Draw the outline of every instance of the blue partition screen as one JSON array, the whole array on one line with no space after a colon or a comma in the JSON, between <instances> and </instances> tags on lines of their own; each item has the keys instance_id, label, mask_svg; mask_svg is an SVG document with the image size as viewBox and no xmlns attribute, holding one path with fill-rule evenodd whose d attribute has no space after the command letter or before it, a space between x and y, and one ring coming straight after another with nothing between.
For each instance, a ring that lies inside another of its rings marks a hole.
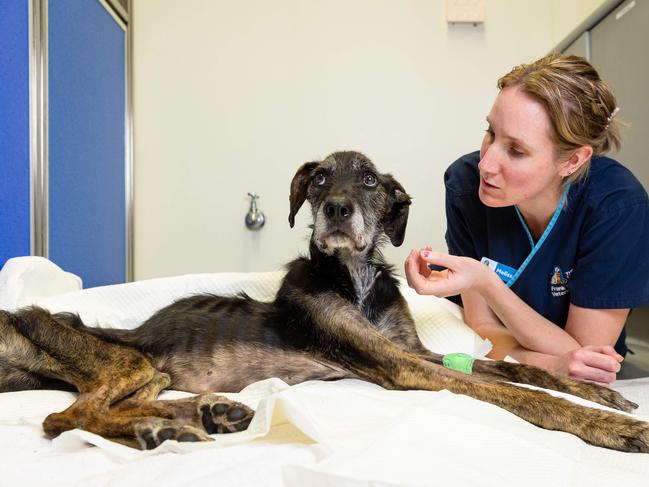
<instances>
[{"instance_id":1,"label":"blue partition screen","mask_svg":"<svg viewBox=\"0 0 649 487\"><path fill-rule=\"evenodd\" d=\"M30 176L29 153L30 136L29 127L29 12L27 0L1 0L0 5L0 268L10 256L30 255Z\"/></svg>"},{"instance_id":2,"label":"blue partition screen","mask_svg":"<svg viewBox=\"0 0 649 487\"><path fill-rule=\"evenodd\" d=\"M63 268L81 276L86 287L124 282L126 278L125 146L125 32L96 0L50 0L48 4L49 108L49 258Z\"/></svg>"}]
</instances>

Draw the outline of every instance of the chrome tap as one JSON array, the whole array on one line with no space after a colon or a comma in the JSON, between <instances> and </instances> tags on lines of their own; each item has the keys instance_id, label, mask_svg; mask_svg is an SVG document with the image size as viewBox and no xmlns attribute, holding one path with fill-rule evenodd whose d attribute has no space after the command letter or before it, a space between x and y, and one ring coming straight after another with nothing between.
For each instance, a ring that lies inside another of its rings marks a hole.
<instances>
[{"instance_id":1,"label":"chrome tap","mask_svg":"<svg viewBox=\"0 0 649 487\"><path fill-rule=\"evenodd\" d=\"M246 227L251 230L259 230L264 226L265 222L265 217L263 213L258 210L256 200L260 197L251 193L248 193L251 199L250 207L249 211L246 215L245 220Z\"/></svg>"}]
</instances>

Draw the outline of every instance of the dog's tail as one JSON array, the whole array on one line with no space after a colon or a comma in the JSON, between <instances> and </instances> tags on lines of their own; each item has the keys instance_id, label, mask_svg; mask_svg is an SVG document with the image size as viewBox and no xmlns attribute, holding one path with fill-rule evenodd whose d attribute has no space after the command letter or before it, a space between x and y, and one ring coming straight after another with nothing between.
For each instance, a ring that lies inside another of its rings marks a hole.
<instances>
[{"instance_id":1,"label":"dog's tail","mask_svg":"<svg viewBox=\"0 0 649 487\"><path fill-rule=\"evenodd\" d=\"M52 315L52 318L58 322L61 323L110 343L134 347L136 344L136 340L134 330L107 328L98 327L85 325L78 314L67 312L61 312Z\"/></svg>"}]
</instances>

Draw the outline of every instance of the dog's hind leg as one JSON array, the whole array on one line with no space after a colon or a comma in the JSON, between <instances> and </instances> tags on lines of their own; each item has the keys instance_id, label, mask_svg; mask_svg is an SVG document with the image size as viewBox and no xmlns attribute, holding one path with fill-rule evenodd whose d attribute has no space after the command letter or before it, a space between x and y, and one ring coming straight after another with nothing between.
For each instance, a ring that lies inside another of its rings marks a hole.
<instances>
[{"instance_id":1,"label":"dog's hind leg","mask_svg":"<svg viewBox=\"0 0 649 487\"><path fill-rule=\"evenodd\" d=\"M126 409L145 402L154 401L158 396L161 391L170 386L171 382L170 375L156 370L155 370L153 378L148 383L137 390L131 395L114 404L113 408L120 409Z\"/></svg>"},{"instance_id":2,"label":"dog's hind leg","mask_svg":"<svg viewBox=\"0 0 649 487\"><path fill-rule=\"evenodd\" d=\"M42 425L47 436L55 437L67 430L80 428L129 445L150 448L167 439L182 441L211 441L206 433L244 430L253 414L250 408L217 396L208 396L176 401L154 401L160 391L170 384L169 376L155 369L145 356L131 348L106 342L89 334L74 328L43 309L29 308L13 314L3 312L0 316L0 357L11 360L12 367L25 370L37 377L59 379L75 386L80 391L77 400L63 412L50 414Z\"/></svg>"},{"instance_id":3,"label":"dog's hind leg","mask_svg":"<svg viewBox=\"0 0 649 487\"><path fill-rule=\"evenodd\" d=\"M62 380L75 386L79 391L79 398L66 411L50 415L45 419L43 427L48 436L53 437L66 430L78 427L95 432L105 433L102 418L113 403L133 393L150 382L157 373L148 359L134 349L104 342L99 339L56 320L55 316L41 308L27 308L13 314L5 313L0 316L4 348L1 353L5 361L9 357L17 367L21 367L37 375ZM129 427L118 422L110 427L116 430L111 433L118 433L122 430L128 431Z\"/></svg>"},{"instance_id":4,"label":"dog's hind leg","mask_svg":"<svg viewBox=\"0 0 649 487\"><path fill-rule=\"evenodd\" d=\"M122 417L133 417L134 430L133 434L142 448L147 449L154 448L167 439L175 439L179 441L207 441L212 440L205 434L218 434L238 432L247 429L254 415L254 411L245 405L214 394L203 394L184 399L174 400L160 400L140 403L130 402L128 408L118 407L111 410L114 415Z\"/></svg>"},{"instance_id":5,"label":"dog's hind leg","mask_svg":"<svg viewBox=\"0 0 649 487\"><path fill-rule=\"evenodd\" d=\"M228 433L246 430L255 412L245 405L214 394L203 394L184 399L172 400L155 400L160 390L168 386L170 382L169 375L158 372L156 376L145 386L129 397L115 404L110 410L111 416L137 418L135 422L134 435L142 448L151 449L168 439L181 439L178 441L207 441L203 434ZM201 434L197 434L191 428L198 428ZM192 433L196 438L192 439Z\"/></svg>"},{"instance_id":6,"label":"dog's hind leg","mask_svg":"<svg viewBox=\"0 0 649 487\"><path fill-rule=\"evenodd\" d=\"M138 418L135 422L134 433L137 445L145 449L154 448L167 439L176 439L180 441L210 441L204 434L225 433L241 431L247 428L254 414L253 410L244 405L214 394L206 394L178 400L155 400L159 392L170 385L170 375L156 371L154 378L147 384L132 395L115 404L110 410L111 416Z\"/></svg>"},{"instance_id":7,"label":"dog's hind leg","mask_svg":"<svg viewBox=\"0 0 649 487\"><path fill-rule=\"evenodd\" d=\"M42 389L55 379L64 379L66 369L54 358L44 351L40 349L18 331L17 326L23 318L15 314L0 310L0 392L8 392L22 390Z\"/></svg>"}]
</instances>

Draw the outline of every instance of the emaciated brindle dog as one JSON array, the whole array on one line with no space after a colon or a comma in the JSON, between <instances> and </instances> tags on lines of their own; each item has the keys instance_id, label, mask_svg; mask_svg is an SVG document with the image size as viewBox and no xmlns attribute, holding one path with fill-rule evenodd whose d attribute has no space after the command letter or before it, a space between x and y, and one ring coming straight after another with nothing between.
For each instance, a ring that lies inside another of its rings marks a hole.
<instances>
[{"instance_id":1,"label":"emaciated brindle dog","mask_svg":"<svg viewBox=\"0 0 649 487\"><path fill-rule=\"evenodd\" d=\"M254 381L277 376L290 385L313 379L361 378L389 389L449 390L500 406L539 427L573 433L589 444L629 452L649 452L649 424L620 414L580 406L541 391L520 387L510 383L530 384L579 396L627 412L638 406L609 389L552 375L536 367L494 361L476 361L471 375L444 368L441 356L427 351L419 340L406 303L389 266L384 263L377 248L387 238L397 247L403 241L411 197L392 176L379 173L364 155L354 152L338 152L319 162L307 162L295 173L290 190L290 224L306 199L310 202L314 221L309 256L293 260L273 303L259 303L246 296L232 297L197 295L182 299L159 311L134 331L87 328L75 314L53 314L35 307L12 313L0 311L0 391L73 385L80 392L77 401L64 412L48 415L43 424L47 436L54 437L71 428L82 428L114 440L151 449L167 439L182 441L210 441L208 434L245 430L254 414L247 406L208 393L215 391L238 391ZM190 399L170 401L156 400L159 391L168 387L200 394Z\"/></svg>"}]
</instances>

